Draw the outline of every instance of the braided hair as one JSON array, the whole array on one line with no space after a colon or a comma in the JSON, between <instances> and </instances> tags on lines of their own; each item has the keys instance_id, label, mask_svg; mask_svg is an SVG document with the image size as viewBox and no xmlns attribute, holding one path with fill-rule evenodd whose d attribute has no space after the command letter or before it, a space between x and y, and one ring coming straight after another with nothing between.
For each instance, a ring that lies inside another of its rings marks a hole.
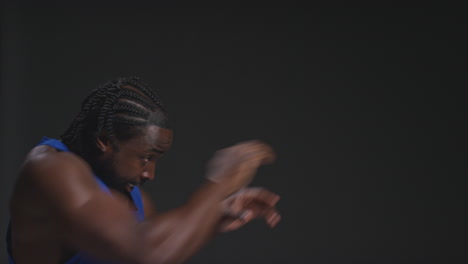
<instances>
[{"instance_id":1,"label":"braided hair","mask_svg":"<svg viewBox=\"0 0 468 264\"><path fill-rule=\"evenodd\" d=\"M124 141L140 134L147 125L155 125L165 128L169 128L167 111L164 105L156 94L151 90L137 77L130 78L121 78L107 82L91 92L82 102L80 111L68 128L60 137L63 143L68 146L70 150L84 157L99 153L96 144L97 137L105 137L116 150L116 140Z\"/></svg>"}]
</instances>

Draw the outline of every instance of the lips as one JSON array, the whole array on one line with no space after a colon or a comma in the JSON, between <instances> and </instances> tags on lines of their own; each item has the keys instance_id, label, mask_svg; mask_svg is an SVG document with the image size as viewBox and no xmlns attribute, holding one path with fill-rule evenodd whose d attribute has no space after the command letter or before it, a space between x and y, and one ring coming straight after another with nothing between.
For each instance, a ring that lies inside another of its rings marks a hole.
<instances>
[{"instance_id":1,"label":"lips","mask_svg":"<svg viewBox=\"0 0 468 264\"><path fill-rule=\"evenodd\" d=\"M127 183L125 186L126 191L130 193L136 185L136 184Z\"/></svg>"}]
</instances>

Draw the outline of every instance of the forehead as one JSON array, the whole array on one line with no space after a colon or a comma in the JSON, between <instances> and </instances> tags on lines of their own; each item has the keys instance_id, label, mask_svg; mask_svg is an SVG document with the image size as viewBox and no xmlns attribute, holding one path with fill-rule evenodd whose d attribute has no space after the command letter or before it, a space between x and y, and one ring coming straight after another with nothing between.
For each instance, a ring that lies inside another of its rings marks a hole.
<instances>
[{"instance_id":1,"label":"forehead","mask_svg":"<svg viewBox=\"0 0 468 264\"><path fill-rule=\"evenodd\" d=\"M165 151L169 149L172 144L173 135L173 131L170 129L164 128L154 125L150 125L143 129L143 133L127 141L122 144L123 147L127 147L134 148L140 150L156 149L160 151Z\"/></svg>"}]
</instances>

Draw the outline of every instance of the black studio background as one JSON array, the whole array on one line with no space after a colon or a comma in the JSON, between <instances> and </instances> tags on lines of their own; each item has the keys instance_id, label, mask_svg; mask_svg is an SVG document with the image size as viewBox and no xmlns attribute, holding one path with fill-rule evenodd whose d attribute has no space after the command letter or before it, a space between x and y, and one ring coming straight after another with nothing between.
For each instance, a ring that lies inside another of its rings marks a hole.
<instances>
[{"instance_id":1,"label":"black studio background","mask_svg":"<svg viewBox=\"0 0 468 264\"><path fill-rule=\"evenodd\" d=\"M233 5L228 8L194 8L170 6L166 3L128 1L103 3L32 1L2 1L1 14L1 158L0 235L4 238L8 215L8 200L16 172L26 152L44 136L57 137L67 126L76 113L84 96L98 84L119 76L140 76L161 95L171 111L175 129L173 149L160 161L156 179L145 187L152 195L160 212L179 206L201 182L206 162L217 149L245 140L256 138L271 144L278 153L277 163L261 168L253 185L266 187L282 195L279 206L284 218L276 229L271 230L258 220L238 231L216 237L188 263L451 263L466 260L466 226L464 193L467 187L462 180L466 175L462 158L465 115L462 109L466 79L464 75L466 22L464 9L367 9L357 8L335 9L294 7L270 8L251 8ZM6 262L3 238L0 244L0 263Z\"/></svg>"}]
</instances>

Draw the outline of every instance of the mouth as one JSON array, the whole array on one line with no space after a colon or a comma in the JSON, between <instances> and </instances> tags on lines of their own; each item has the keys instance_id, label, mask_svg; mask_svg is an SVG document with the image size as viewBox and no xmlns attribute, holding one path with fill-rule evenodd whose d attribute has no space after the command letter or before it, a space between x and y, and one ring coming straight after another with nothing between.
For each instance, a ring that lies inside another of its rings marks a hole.
<instances>
[{"instance_id":1,"label":"mouth","mask_svg":"<svg viewBox=\"0 0 468 264\"><path fill-rule=\"evenodd\" d=\"M125 190L130 193L137 184L127 183L125 186Z\"/></svg>"}]
</instances>

